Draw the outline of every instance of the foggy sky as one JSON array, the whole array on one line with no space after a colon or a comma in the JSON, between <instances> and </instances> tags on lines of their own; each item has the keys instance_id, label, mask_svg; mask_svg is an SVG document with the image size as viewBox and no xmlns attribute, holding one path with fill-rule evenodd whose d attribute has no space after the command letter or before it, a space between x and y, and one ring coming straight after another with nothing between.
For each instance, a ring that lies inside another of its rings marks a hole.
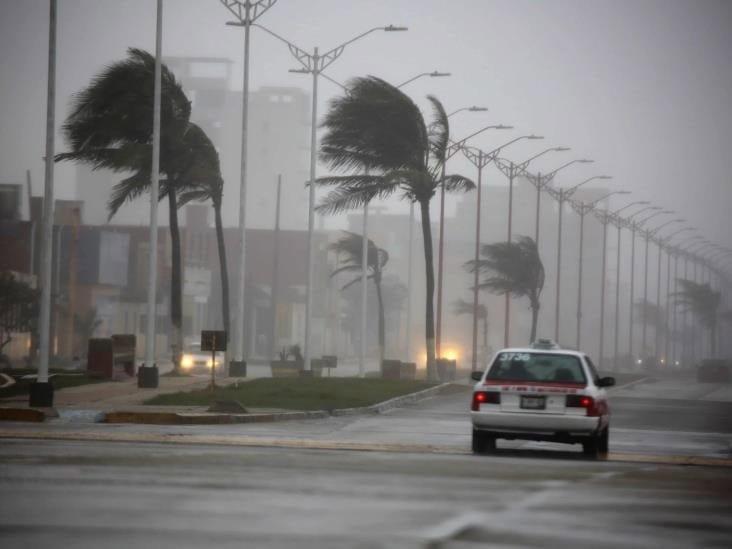
<instances>
[{"instance_id":1,"label":"foggy sky","mask_svg":"<svg viewBox=\"0 0 732 549\"><path fill-rule=\"evenodd\" d=\"M573 158L593 158L597 163L568 168L556 182L568 186L599 173L615 176L607 187L633 191L632 200L647 200L678 212L707 237L720 244L731 245L732 155L728 154L732 140L732 3L722 0L630 0L607 2L580 0L419 0L281 0L259 21L305 49L329 49L371 27L393 24L410 26L407 33L374 34L348 47L326 74L342 82L353 76L373 74L397 84L423 71L451 71L451 78L420 80L403 89L428 110L423 97L430 92L440 97L448 111L475 104L489 106L489 113L461 113L453 118L453 135L458 138L490 123L514 124L516 131L482 134L473 144L489 150L519 135L534 133L546 136L545 142L521 143L506 150L505 156L519 161L549 146L572 146L572 152L546 156L534 168L548 171ZM0 0L0 182L22 182L27 168L32 170L35 194L42 192L48 20L48 0ZM104 65L122 58L131 45L154 51L154 0L59 0L57 79L57 128L66 116L70 95L84 86ZM241 89L242 31L224 24L232 18L217 0L165 0L164 56L201 55L231 58L235 64L232 88ZM297 65L285 47L256 28L252 33L251 90L264 85L298 86L309 92L310 77L286 72ZM57 166L57 197L73 198L72 167ZM321 79L320 113L340 90ZM474 177L474 167L456 159L447 170ZM504 185L505 178L490 168L486 182ZM56 151L65 150L65 144L57 138ZM228 182L232 194L239 182Z\"/></svg>"}]
</instances>

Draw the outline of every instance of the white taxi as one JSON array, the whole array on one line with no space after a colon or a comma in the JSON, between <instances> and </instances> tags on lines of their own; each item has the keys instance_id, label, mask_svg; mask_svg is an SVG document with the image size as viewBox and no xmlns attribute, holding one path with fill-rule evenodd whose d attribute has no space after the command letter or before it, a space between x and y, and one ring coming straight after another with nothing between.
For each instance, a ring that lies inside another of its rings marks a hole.
<instances>
[{"instance_id":1,"label":"white taxi","mask_svg":"<svg viewBox=\"0 0 732 549\"><path fill-rule=\"evenodd\" d=\"M496 438L552 441L566 443L582 443L584 455L595 457L608 451L610 409L605 388L615 385L614 377L600 378L591 360L585 353L560 349L555 345L543 342L528 348L508 348L497 353L486 372L472 372L472 378L477 382L474 387L471 406L472 434L472 449L474 453L488 453L496 448Z\"/></svg>"}]
</instances>

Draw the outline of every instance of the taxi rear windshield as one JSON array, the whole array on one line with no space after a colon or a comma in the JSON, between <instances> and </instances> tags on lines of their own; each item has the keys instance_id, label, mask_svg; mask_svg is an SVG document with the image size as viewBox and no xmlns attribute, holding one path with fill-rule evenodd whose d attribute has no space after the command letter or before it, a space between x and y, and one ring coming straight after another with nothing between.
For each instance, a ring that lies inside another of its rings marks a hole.
<instances>
[{"instance_id":1,"label":"taxi rear windshield","mask_svg":"<svg viewBox=\"0 0 732 549\"><path fill-rule=\"evenodd\" d=\"M578 358L570 355L512 352L505 352L498 355L491 367L486 378L487 380L504 381L577 383L586 384L586 379L582 366Z\"/></svg>"}]
</instances>

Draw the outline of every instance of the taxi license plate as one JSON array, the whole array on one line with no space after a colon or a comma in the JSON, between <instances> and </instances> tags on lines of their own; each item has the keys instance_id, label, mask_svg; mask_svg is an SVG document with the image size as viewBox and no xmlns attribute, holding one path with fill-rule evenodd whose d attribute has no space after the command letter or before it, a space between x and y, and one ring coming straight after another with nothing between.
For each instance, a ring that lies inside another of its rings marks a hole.
<instances>
[{"instance_id":1,"label":"taxi license plate","mask_svg":"<svg viewBox=\"0 0 732 549\"><path fill-rule=\"evenodd\" d=\"M520 407L523 409L541 410L545 409L545 405L546 405L544 396L521 396Z\"/></svg>"}]
</instances>

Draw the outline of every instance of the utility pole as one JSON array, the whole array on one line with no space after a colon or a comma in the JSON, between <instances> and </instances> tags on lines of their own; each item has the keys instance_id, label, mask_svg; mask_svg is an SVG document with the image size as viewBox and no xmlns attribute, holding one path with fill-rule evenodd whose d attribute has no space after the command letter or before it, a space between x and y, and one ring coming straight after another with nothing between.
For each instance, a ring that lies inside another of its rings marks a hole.
<instances>
[{"instance_id":1,"label":"utility pole","mask_svg":"<svg viewBox=\"0 0 732 549\"><path fill-rule=\"evenodd\" d=\"M280 228L281 200L281 195L282 175L278 173L277 183L275 221L274 232L273 257L272 288L271 301L270 357L274 358L276 353L277 331L277 310L279 299L279 250Z\"/></svg>"}]
</instances>

